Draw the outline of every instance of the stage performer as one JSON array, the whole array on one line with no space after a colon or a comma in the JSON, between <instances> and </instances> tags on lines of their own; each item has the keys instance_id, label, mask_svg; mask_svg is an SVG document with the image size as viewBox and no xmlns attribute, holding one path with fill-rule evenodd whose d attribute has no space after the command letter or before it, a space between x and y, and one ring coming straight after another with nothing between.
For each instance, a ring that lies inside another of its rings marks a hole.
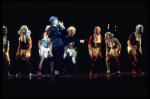
<instances>
[{"instance_id":1,"label":"stage performer","mask_svg":"<svg viewBox=\"0 0 150 99\"><path fill-rule=\"evenodd\" d=\"M138 24L135 29L135 32L131 33L128 38L127 44L128 46L127 45L128 54L131 55L133 60L132 61L132 69L131 73L135 74L138 73L143 73L141 70L141 69L138 62L140 61L140 58L142 54L142 48L141 43L143 31L144 27L140 24Z\"/></svg>"},{"instance_id":2,"label":"stage performer","mask_svg":"<svg viewBox=\"0 0 150 99\"><path fill-rule=\"evenodd\" d=\"M10 64L9 51L9 39L7 35L7 31L8 31L6 27L6 26L3 25L3 59L5 60L5 64L6 62L4 69L5 67L4 71L7 73L4 73L8 76L11 76L9 72Z\"/></svg>"},{"instance_id":3,"label":"stage performer","mask_svg":"<svg viewBox=\"0 0 150 99\"><path fill-rule=\"evenodd\" d=\"M67 37L63 42L62 39L62 34L61 30L65 29L64 24L63 26L63 21L62 24L59 20L58 22L58 18L53 16L51 16L49 22L50 20L51 26L51 27L50 31L49 36L52 40L52 50L54 63L54 67L55 73L53 74L59 74L59 66L63 66L63 58L64 50L64 46L68 45L70 42L83 42L85 41L81 41L77 38L73 36Z\"/></svg>"},{"instance_id":4,"label":"stage performer","mask_svg":"<svg viewBox=\"0 0 150 99\"><path fill-rule=\"evenodd\" d=\"M101 33L101 28L98 26L97 25L94 29L94 31L93 36L92 34L89 38L88 44L89 54L92 60L92 68L90 72L90 75L93 75L93 73L96 74L97 70L96 66L97 68L97 63L100 57L101 58L102 58L101 49L102 37L100 33Z\"/></svg>"},{"instance_id":5,"label":"stage performer","mask_svg":"<svg viewBox=\"0 0 150 99\"><path fill-rule=\"evenodd\" d=\"M28 64L29 76L32 76L30 64L29 59L31 56L32 42L32 40L30 36L31 32L26 25L22 25L24 26L21 26L20 30L18 31L18 35L20 35L20 37L18 39L19 43L18 48L16 55L16 60L20 61L19 62L18 70L18 74L15 75L17 76L21 76L21 72L22 72L24 67L22 66L22 62L27 62Z\"/></svg>"},{"instance_id":6,"label":"stage performer","mask_svg":"<svg viewBox=\"0 0 150 99\"><path fill-rule=\"evenodd\" d=\"M77 66L76 59L78 51L76 50L77 48L77 44L74 42L69 43L66 47L65 45L64 52L64 58L65 62L64 67L64 72L68 71L67 70L67 67L66 66L70 65L68 66L72 65L71 66L73 65L74 69L74 73L77 74ZM76 28L74 26L70 26L67 30L68 34L66 38L70 36L74 36L76 32ZM72 60L71 64L69 64L71 59L71 62Z\"/></svg>"},{"instance_id":7,"label":"stage performer","mask_svg":"<svg viewBox=\"0 0 150 99\"><path fill-rule=\"evenodd\" d=\"M115 58L115 62L117 66L118 72L116 73L120 73L120 64L119 59L121 48L122 47L120 43L117 38L115 38L113 33L109 32L106 32L105 34L105 38L106 52L106 63L107 69L106 73L110 73L110 60L113 56Z\"/></svg>"},{"instance_id":8,"label":"stage performer","mask_svg":"<svg viewBox=\"0 0 150 99\"><path fill-rule=\"evenodd\" d=\"M39 77L41 74L41 70L43 63L44 59L46 58L50 58L50 64L51 74L53 74L53 67L54 69L53 65L54 63L53 62L52 47L52 43L50 39L49 37L48 39L48 34L50 30L50 27L52 26L48 25L47 24L45 31L42 35L42 39L40 40L39 40L38 44L39 48L39 52L40 60L38 73Z\"/></svg>"}]
</instances>

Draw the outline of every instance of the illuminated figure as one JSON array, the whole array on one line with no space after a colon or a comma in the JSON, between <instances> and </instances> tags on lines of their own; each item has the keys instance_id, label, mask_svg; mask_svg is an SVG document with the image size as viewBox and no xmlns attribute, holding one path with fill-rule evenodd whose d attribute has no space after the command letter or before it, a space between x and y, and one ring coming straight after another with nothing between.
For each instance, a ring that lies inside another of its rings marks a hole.
<instances>
[{"instance_id":1,"label":"illuminated figure","mask_svg":"<svg viewBox=\"0 0 150 99\"><path fill-rule=\"evenodd\" d=\"M18 31L18 35L20 35L20 37L18 39L19 43L18 48L16 55L16 60L20 61L19 62L18 70L18 74L15 75L17 76L21 76L21 71L22 71L24 67L22 66L22 62L26 61L28 63L29 67L28 66L29 70L29 76L32 76L30 64L29 59L31 56L32 42L32 41L30 36L31 32L26 25L22 25L24 26L21 26L20 30Z\"/></svg>"},{"instance_id":2,"label":"illuminated figure","mask_svg":"<svg viewBox=\"0 0 150 99\"><path fill-rule=\"evenodd\" d=\"M45 31L42 35L43 36L41 40L40 39L38 44L39 48L39 52L40 60L39 66L38 75L41 75L41 70L43 63L44 59L46 58L50 58L50 61L51 73L53 73L53 62L52 47L52 42L51 42L49 37L48 39L48 34L50 30L50 27L52 26L48 25L47 24Z\"/></svg>"},{"instance_id":3,"label":"illuminated figure","mask_svg":"<svg viewBox=\"0 0 150 99\"><path fill-rule=\"evenodd\" d=\"M97 62L99 58L99 55L102 59L101 49L102 37L100 33L101 32L101 28L98 26L97 25L94 29L94 34L89 37L88 45L89 53L89 54L92 59L92 68L90 72L90 75L93 75L94 72L95 74L97 69L96 68Z\"/></svg>"},{"instance_id":4,"label":"illuminated figure","mask_svg":"<svg viewBox=\"0 0 150 99\"><path fill-rule=\"evenodd\" d=\"M139 63L137 62L141 60L140 59L142 52L141 42L142 38L143 30L143 26L140 24L138 24L135 29L135 33L134 31L133 33L129 35L127 43L128 47L127 45L128 54L129 54L133 57L132 60L133 58L132 66L133 64L132 68L132 72L130 73L136 74L137 72L140 73L144 73L142 72L141 72L140 68L137 63Z\"/></svg>"},{"instance_id":5,"label":"illuminated figure","mask_svg":"<svg viewBox=\"0 0 150 99\"><path fill-rule=\"evenodd\" d=\"M62 41L62 34L61 30L65 29L64 24L63 26L63 21L61 24L57 17L51 16L50 19L51 24L51 28L50 31L49 36L52 40L52 50L54 63L54 67L55 73L53 74L59 74L59 66L63 66L63 58L64 50L64 46L68 45L70 42L85 42L82 40L80 40L73 36L70 36L64 39L66 40Z\"/></svg>"},{"instance_id":6,"label":"illuminated figure","mask_svg":"<svg viewBox=\"0 0 150 99\"><path fill-rule=\"evenodd\" d=\"M118 72L116 73L120 73L120 64L119 59L121 48L122 47L120 43L117 38L116 38L113 36L115 35L110 32L106 32L105 34L105 38L106 52L106 63L107 69L106 73L110 73L110 60L113 56L115 58L116 66L117 64Z\"/></svg>"},{"instance_id":7,"label":"illuminated figure","mask_svg":"<svg viewBox=\"0 0 150 99\"><path fill-rule=\"evenodd\" d=\"M58 74L59 66L61 66L63 64L63 60L64 46L63 42L61 36L62 38L62 34L61 30L65 29L65 28L62 23L59 22L57 17L51 16L49 21L51 22L51 28L49 34L49 36L52 40L52 49L54 64L54 70L55 70L54 74Z\"/></svg>"},{"instance_id":8,"label":"illuminated figure","mask_svg":"<svg viewBox=\"0 0 150 99\"><path fill-rule=\"evenodd\" d=\"M5 68L6 68L5 71L6 69L6 74L7 76L11 76L9 73L10 64L9 51L9 40L7 36L7 30L6 26L3 26L3 57L6 63Z\"/></svg>"},{"instance_id":9,"label":"illuminated figure","mask_svg":"<svg viewBox=\"0 0 150 99\"><path fill-rule=\"evenodd\" d=\"M65 45L64 52L64 60L67 60L64 62L68 64L67 65L72 65L68 63L71 63L67 61L70 61L66 59L71 59L72 63L74 67L74 73L77 73L77 66L76 61L77 53L79 52L76 51L77 47L77 44L74 42L72 42L70 43L66 46ZM67 37L72 36L74 36L76 31L75 27L71 26L67 29L68 34ZM67 71L66 66L65 64L64 67L65 65L64 72L66 72Z\"/></svg>"}]
</instances>

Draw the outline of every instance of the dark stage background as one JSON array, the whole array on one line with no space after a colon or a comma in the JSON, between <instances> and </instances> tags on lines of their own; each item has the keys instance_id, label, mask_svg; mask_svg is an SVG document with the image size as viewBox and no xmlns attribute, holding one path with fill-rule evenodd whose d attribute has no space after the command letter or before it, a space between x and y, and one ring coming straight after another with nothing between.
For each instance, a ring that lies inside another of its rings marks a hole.
<instances>
[{"instance_id":1,"label":"dark stage background","mask_svg":"<svg viewBox=\"0 0 150 99\"><path fill-rule=\"evenodd\" d=\"M44 31L46 26L50 24L49 20L50 16L58 16L59 20L64 22L65 27L67 28L72 25L76 27L76 36L82 39L86 40L85 44L80 44L78 48L79 50L78 56L79 68L79 73L89 73L91 65L90 57L88 53L88 49L87 44L89 36L93 34L94 28L96 26L100 26L102 30L101 29L101 34L104 39L104 34L108 31L107 24L110 23L110 31L113 32L115 37L119 40L122 45L120 60L121 64L121 71L127 72L131 72L130 59L126 49L127 45L127 40L130 33L135 31L136 24L142 24L144 27L144 31L142 43L143 53L141 66L142 66L143 71L147 71L148 65L148 6L148 2L9 2L3 1L2 6L2 24L8 28L8 34L10 41L10 50L11 68L10 73L15 74L16 69L16 65L15 56L17 51L18 45L18 35L17 31L19 30L22 25L27 25L31 31L32 43L32 52L30 60L32 68L32 73L37 73L38 69L38 65L40 60L38 52L38 41L41 35ZM105 44L103 39L102 44L102 52L103 58L99 64L99 72L106 72L105 57ZM45 73L49 72L48 60L41 70ZM112 71L116 71L115 65L111 64ZM63 32L65 37L67 33L65 29ZM117 26L116 31L115 30L115 25Z\"/></svg>"}]
</instances>

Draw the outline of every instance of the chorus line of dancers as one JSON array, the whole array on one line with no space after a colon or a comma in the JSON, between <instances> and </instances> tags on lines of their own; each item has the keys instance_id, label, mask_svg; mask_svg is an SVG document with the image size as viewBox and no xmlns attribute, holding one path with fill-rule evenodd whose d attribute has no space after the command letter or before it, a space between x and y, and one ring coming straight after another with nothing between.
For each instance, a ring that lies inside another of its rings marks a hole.
<instances>
[{"instance_id":1,"label":"chorus line of dancers","mask_svg":"<svg viewBox=\"0 0 150 99\"><path fill-rule=\"evenodd\" d=\"M56 16L51 16L49 20L51 25L47 25L41 39L40 39L38 43L40 60L39 64L38 75L41 76L41 70L43 65L44 59L50 59L50 70L51 70L50 74L55 75L53 74L58 75L59 73L59 68L63 66L64 70L63 74L66 74L68 71L67 65L71 65L68 63L71 62L74 69L74 73L76 74L78 72L77 67L77 62L76 58L78 53L77 48L80 43L84 43L84 40L80 39L75 36L74 36L76 32L76 28L74 26L70 26L67 30L68 34L64 40L62 40L62 32L65 28L62 21L61 23ZM19 43L15 58L18 62L18 66L16 76L21 76L21 73L23 69L23 65L22 67L23 62L27 62L29 71L28 72L29 76L32 76L30 64L29 60L31 56L32 43L31 32L26 25L22 25L18 32L19 37L18 40ZM144 27L140 24L138 24L135 29L135 32L131 33L128 38L127 43L127 50L129 55L132 56L132 68L131 73L135 74L138 73L143 73L138 65L139 58L141 57L142 53L141 41ZM88 43L88 47L89 55L90 56L92 60L92 64L90 72L90 75L96 74L97 71L96 66L99 59L103 58L101 52L101 46L103 37L102 37L101 33L101 29L99 26L95 26L93 34L89 37ZM110 73L110 59L113 58L116 64L118 71L117 73L121 74L120 73L120 65L119 58L122 46L117 38L115 38L113 33L109 32L106 32L104 36L105 43L106 49L106 65L107 69L106 73ZM10 65L9 48L9 39L7 36L7 27L3 25L3 57L6 63L5 68L5 73L7 76L11 76L9 72Z\"/></svg>"}]
</instances>

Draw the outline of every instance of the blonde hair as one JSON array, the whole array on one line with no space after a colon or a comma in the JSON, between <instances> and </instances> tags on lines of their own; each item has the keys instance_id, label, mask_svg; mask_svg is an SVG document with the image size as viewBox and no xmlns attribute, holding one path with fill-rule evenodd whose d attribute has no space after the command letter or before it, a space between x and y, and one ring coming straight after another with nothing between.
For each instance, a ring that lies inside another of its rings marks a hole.
<instances>
[{"instance_id":1,"label":"blonde hair","mask_svg":"<svg viewBox=\"0 0 150 99\"><path fill-rule=\"evenodd\" d=\"M3 25L3 29L6 29L7 31L7 27Z\"/></svg>"},{"instance_id":2,"label":"blonde hair","mask_svg":"<svg viewBox=\"0 0 150 99\"><path fill-rule=\"evenodd\" d=\"M26 30L26 36L30 36L31 32L28 28L27 25L22 25L19 31L18 30L18 35L21 35L23 33L21 32L24 27Z\"/></svg>"},{"instance_id":3,"label":"blonde hair","mask_svg":"<svg viewBox=\"0 0 150 99\"><path fill-rule=\"evenodd\" d=\"M139 30L139 26L140 27L142 28L142 32L143 34L143 29L144 29L143 25L139 24L138 25L137 24L135 29L138 34Z\"/></svg>"},{"instance_id":4,"label":"blonde hair","mask_svg":"<svg viewBox=\"0 0 150 99\"><path fill-rule=\"evenodd\" d=\"M107 40L107 34L110 34L113 39L114 35L114 34L110 32L106 32L105 34L105 38L103 39Z\"/></svg>"},{"instance_id":5,"label":"blonde hair","mask_svg":"<svg viewBox=\"0 0 150 99\"><path fill-rule=\"evenodd\" d=\"M50 24L49 26L48 24L45 29L45 31L51 28Z\"/></svg>"},{"instance_id":6,"label":"blonde hair","mask_svg":"<svg viewBox=\"0 0 150 99\"><path fill-rule=\"evenodd\" d=\"M97 27L98 30L98 34L100 34L101 30L102 29L98 26L97 25L94 29L94 32Z\"/></svg>"},{"instance_id":7,"label":"blonde hair","mask_svg":"<svg viewBox=\"0 0 150 99\"><path fill-rule=\"evenodd\" d=\"M74 26L70 26L67 30L67 33L70 29L72 31L73 35L76 33L76 30Z\"/></svg>"}]
</instances>

